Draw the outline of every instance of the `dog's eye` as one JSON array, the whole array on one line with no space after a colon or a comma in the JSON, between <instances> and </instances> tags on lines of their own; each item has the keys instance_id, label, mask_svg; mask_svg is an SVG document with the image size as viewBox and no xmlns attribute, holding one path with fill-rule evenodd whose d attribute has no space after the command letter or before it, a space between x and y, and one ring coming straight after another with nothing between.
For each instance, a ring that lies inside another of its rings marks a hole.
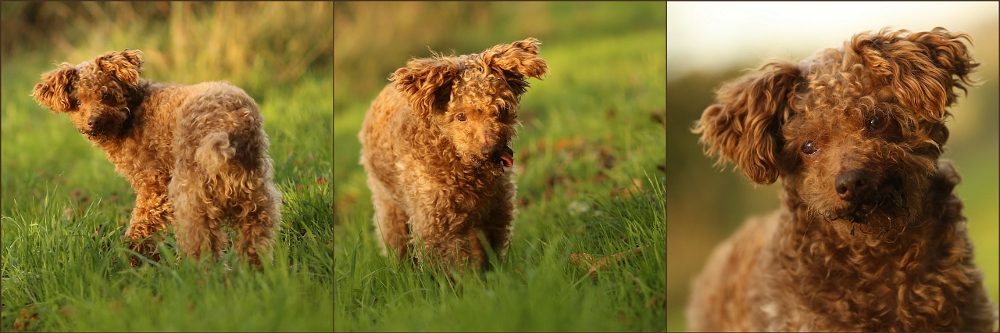
<instances>
[{"instance_id":1,"label":"dog's eye","mask_svg":"<svg viewBox=\"0 0 1000 333\"><path fill-rule=\"evenodd\" d=\"M461 122L465 122L467 119L465 114L463 113L458 113L455 118L459 121Z\"/></svg>"},{"instance_id":2,"label":"dog's eye","mask_svg":"<svg viewBox=\"0 0 1000 333\"><path fill-rule=\"evenodd\" d=\"M102 99L105 101L110 101L111 99L111 94L107 92L105 92L104 94L103 92Z\"/></svg>"},{"instance_id":3,"label":"dog's eye","mask_svg":"<svg viewBox=\"0 0 1000 333\"><path fill-rule=\"evenodd\" d=\"M819 149L813 141L807 141L802 145L801 150L805 155L810 156L816 153Z\"/></svg>"},{"instance_id":4,"label":"dog's eye","mask_svg":"<svg viewBox=\"0 0 1000 333\"><path fill-rule=\"evenodd\" d=\"M880 131L886 129L888 126L890 121L886 117L880 116L874 116L870 118L869 117L867 126L869 130L874 131Z\"/></svg>"}]
</instances>

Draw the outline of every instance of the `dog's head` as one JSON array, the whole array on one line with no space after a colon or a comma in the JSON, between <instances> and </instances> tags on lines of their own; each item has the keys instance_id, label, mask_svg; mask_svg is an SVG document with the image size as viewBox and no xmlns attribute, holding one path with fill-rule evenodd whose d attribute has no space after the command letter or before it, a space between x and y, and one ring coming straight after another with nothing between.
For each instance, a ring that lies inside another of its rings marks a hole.
<instances>
[{"instance_id":1,"label":"dog's head","mask_svg":"<svg viewBox=\"0 0 1000 333\"><path fill-rule=\"evenodd\" d=\"M131 112L129 108L137 89L142 63L141 50L126 50L119 52L109 52L93 60L74 65L63 63L55 70L42 74L42 82L34 86L32 96L41 105L48 108L54 113L68 113L77 130L95 143L115 137L120 134Z\"/></svg>"},{"instance_id":2,"label":"dog's head","mask_svg":"<svg viewBox=\"0 0 1000 333\"><path fill-rule=\"evenodd\" d=\"M939 172L937 162L949 134L944 122L949 113L946 109L956 101L955 87L964 91L971 81L968 75L977 67L962 40L971 41L968 35L937 28L929 32L883 31L857 34L840 49L827 49L798 64L775 60L767 62L758 70L723 86L717 93L717 103L707 108L693 131L699 133L708 155L718 154L720 163L733 160L748 178L759 184L773 183L779 176L784 179L785 187L814 211L830 220L845 220L862 223L915 216L936 178L958 179Z\"/></svg>"},{"instance_id":3,"label":"dog's head","mask_svg":"<svg viewBox=\"0 0 1000 333\"><path fill-rule=\"evenodd\" d=\"M454 57L435 56L431 58L410 60L406 67L399 69L391 76L396 88L407 100L413 112L430 126L436 127L453 146L459 159L466 165L500 170L513 165L513 152L510 147L511 141L516 134L517 117L520 98L529 85L525 77L541 78L549 71L546 62L538 56L538 40L529 38L515 43L497 45L481 53Z\"/></svg>"}]
</instances>

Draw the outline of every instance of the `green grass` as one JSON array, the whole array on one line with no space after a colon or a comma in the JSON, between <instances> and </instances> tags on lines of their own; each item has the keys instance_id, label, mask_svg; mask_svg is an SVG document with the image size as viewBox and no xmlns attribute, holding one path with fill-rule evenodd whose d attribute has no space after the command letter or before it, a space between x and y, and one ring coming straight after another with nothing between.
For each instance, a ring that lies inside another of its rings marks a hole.
<instances>
[{"instance_id":1,"label":"green grass","mask_svg":"<svg viewBox=\"0 0 1000 333\"><path fill-rule=\"evenodd\" d=\"M50 68L42 61L25 61L24 66L5 67L2 76L2 191L2 277L2 315L0 330L56 331L69 330L106 331L194 330L199 331L332 331L333 230L330 226L332 191L331 178L332 76L307 74L296 83L271 89L257 98L272 145L269 152L275 162L275 180L284 197L282 231L278 234L274 263L258 272L245 266L230 252L216 263L198 265L187 260L174 265L175 239L166 237L162 262L130 270L121 236L124 232L135 197L128 184L118 175L99 149L92 146L72 127L66 115L54 115L36 104L28 94L40 73ZM227 273L223 265L233 268Z\"/></svg>"},{"instance_id":2,"label":"green grass","mask_svg":"<svg viewBox=\"0 0 1000 333\"><path fill-rule=\"evenodd\" d=\"M550 65L550 75L542 81L534 80L522 99L520 117L523 125L513 148L517 157L519 210L506 260L490 271L458 277L454 283L438 271L416 269L381 255L370 219L373 213L363 170L357 164L359 145L355 136L371 99L353 102L335 116L334 174L337 179L334 196L334 330L339 331L497 331L662 331L666 329L666 212L664 191L665 129L662 122L665 104L665 33L661 30L627 32L619 36L570 40L553 39L543 40L541 55ZM597 257L625 252L641 246L643 250L592 275L569 259L574 254L587 254Z\"/></svg>"}]
</instances>

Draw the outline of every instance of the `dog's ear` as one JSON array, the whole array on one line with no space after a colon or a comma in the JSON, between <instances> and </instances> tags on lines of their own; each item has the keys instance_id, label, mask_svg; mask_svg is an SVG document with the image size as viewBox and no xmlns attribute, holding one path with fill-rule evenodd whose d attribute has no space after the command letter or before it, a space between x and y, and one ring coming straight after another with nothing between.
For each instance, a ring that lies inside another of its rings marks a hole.
<instances>
[{"instance_id":1,"label":"dog's ear","mask_svg":"<svg viewBox=\"0 0 1000 333\"><path fill-rule=\"evenodd\" d=\"M35 85L32 92L32 96L36 102L43 106L48 108L54 113L58 113L70 111L76 107L76 103L71 96L74 81L78 75L77 71L74 66L68 63L61 63L58 69L42 74L42 82Z\"/></svg>"},{"instance_id":2,"label":"dog's ear","mask_svg":"<svg viewBox=\"0 0 1000 333\"><path fill-rule=\"evenodd\" d=\"M421 117L427 117L435 111L444 112L450 99L453 82L457 75L459 68L456 63L446 58L435 57L426 59L413 59L407 63L407 67L398 69L391 75L390 80L394 81L396 89L405 97L417 115Z\"/></svg>"},{"instance_id":3,"label":"dog's ear","mask_svg":"<svg viewBox=\"0 0 1000 333\"><path fill-rule=\"evenodd\" d=\"M859 34L852 40L853 50L868 68L866 72L879 82L888 86L898 101L906 107L913 110L928 121L941 122L947 114L946 108L956 102L957 96L953 88L959 88L967 93L966 85L975 85L968 75L979 66L973 60L963 39L971 44L971 36L963 33L951 33L940 27L928 32L910 33L904 30L889 33L885 28L876 35Z\"/></svg>"},{"instance_id":4,"label":"dog's ear","mask_svg":"<svg viewBox=\"0 0 1000 333\"><path fill-rule=\"evenodd\" d=\"M139 50L130 50L126 49L121 52L109 52L95 59L94 63L96 68L115 77L119 81L131 87L137 85L139 81L139 75L143 61L141 57L142 52Z\"/></svg>"},{"instance_id":5,"label":"dog's ear","mask_svg":"<svg viewBox=\"0 0 1000 333\"><path fill-rule=\"evenodd\" d=\"M700 141L705 147L705 154L709 156L718 154L719 158L716 164L724 164L726 160L735 161L742 173L757 184L770 184L776 181L780 174L779 161L779 154L784 143L781 132L781 126L791 115L792 111L789 105L794 94L795 86L799 79L799 68L788 62L774 60L766 63L755 73L749 74L722 86L716 93L717 103L707 108L693 130L694 133L702 133Z\"/></svg>"},{"instance_id":6,"label":"dog's ear","mask_svg":"<svg viewBox=\"0 0 1000 333\"><path fill-rule=\"evenodd\" d=\"M480 54L486 65L503 73L516 96L522 95L529 85L524 79L529 76L541 80L548 72L547 62L538 56L540 43L537 39L531 37L509 44L496 45Z\"/></svg>"}]
</instances>

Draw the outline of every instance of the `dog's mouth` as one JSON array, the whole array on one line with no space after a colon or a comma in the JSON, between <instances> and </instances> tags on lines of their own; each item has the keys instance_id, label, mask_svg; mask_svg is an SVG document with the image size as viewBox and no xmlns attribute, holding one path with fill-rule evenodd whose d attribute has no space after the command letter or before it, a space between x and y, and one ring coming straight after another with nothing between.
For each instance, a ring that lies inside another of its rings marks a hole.
<instances>
[{"instance_id":1,"label":"dog's mouth","mask_svg":"<svg viewBox=\"0 0 1000 333\"><path fill-rule=\"evenodd\" d=\"M504 167L513 167L513 151L510 147L505 145L495 150L491 160L499 164Z\"/></svg>"},{"instance_id":2,"label":"dog's mouth","mask_svg":"<svg viewBox=\"0 0 1000 333\"><path fill-rule=\"evenodd\" d=\"M498 145L488 148L483 148L480 152L480 154L471 155L471 164L477 168L498 170L502 172L503 169L512 167L514 162L513 151L508 145Z\"/></svg>"},{"instance_id":3,"label":"dog's mouth","mask_svg":"<svg viewBox=\"0 0 1000 333\"><path fill-rule=\"evenodd\" d=\"M896 178L891 178L871 185L865 190L846 196L842 195L842 200L848 204L828 214L822 214L831 220L843 220L860 224L866 224L872 221L872 215L881 212L888 216L899 216L905 210L907 205L903 180Z\"/></svg>"},{"instance_id":4,"label":"dog's mouth","mask_svg":"<svg viewBox=\"0 0 1000 333\"><path fill-rule=\"evenodd\" d=\"M80 132L89 138L94 139L104 137L108 133L111 126L104 124L99 125L94 125L88 130L82 131Z\"/></svg>"},{"instance_id":5,"label":"dog's mouth","mask_svg":"<svg viewBox=\"0 0 1000 333\"><path fill-rule=\"evenodd\" d=\"M87 121L86 128L77 130L82 134L93 140L118 136L129 124L131 120L129 108L124 108L101 116L90 117Z\"/></svg>"},{"instance_id":6,"label":"dog's mouth","mask_svg":"<svg viewBox=\"0 0 1000 333\"><path fill-rule=\"evenodd\" d=\"M101 125L91 125L91 128L86 130L81 130L80 133L90 138L96 138L104 136L108 131L109 126Z\"/></svg>"}]
</instances>

